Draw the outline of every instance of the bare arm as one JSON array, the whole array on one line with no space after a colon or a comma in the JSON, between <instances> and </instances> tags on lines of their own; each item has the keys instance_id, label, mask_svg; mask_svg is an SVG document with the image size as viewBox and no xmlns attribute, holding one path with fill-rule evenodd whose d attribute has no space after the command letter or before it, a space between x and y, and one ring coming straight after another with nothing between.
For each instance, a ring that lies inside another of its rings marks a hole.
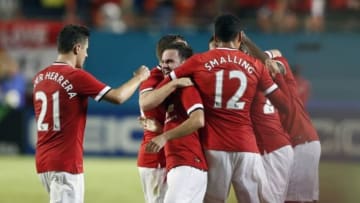
<instances>
[{"instance_id":1,"label":"bare arm","mask_svg":"<svg viewBox=\"0 0 360 203\"><path fill-rule=\"evenodd\" d=\"M189 86L193 84L190 79L191 78L180 78L171 81L162 86L161 87L154 90L145 92L141 94L139 99L140 107L143 111L151 110L161 104L172 92L178 88ZM170 79L166 79L164 80L168 80Z\"/></svg>"},{"instance_id":2,"label":"bare arm","mask_svg":"<svg viewBox=\"0 0 360 203\"><path fill-rule=\"evenodd\" d=\"M203 109L197 109L190 114L189 118L180 125L177 127L163 133L158 136L154 137L146 146L146 151L149 152L158 152L165 145L167 141L178 138L188 135L201 128L205 125L204 113Z\"/></svg>"},{"instance_id":3,"label":"bare arm","mask_svg":"<svg viewBox=\"0 0 360 203\"><path fill-rule=\"evenodd\" d=\"M129 80L122 85L115 89L111 89L110 91L105 94L103 98L110 103L121 104L123 103L131 97L137 89L140 84L149 77L150 73L148 68L145 66L141 66L135 73L134 71L134 76Z\"/></svg>"},{"instance_id":4,"label":"bare arm","mask_svg":"<svg viewBox=\"0 0 360 203\"><path fill-rule=\"evenodd\" d=\"M254 43L252 41L250 38L248 38L244 32L241 32L241 35L242 43L244 43L248 50L250 55L251 55L259 59L265 64L266 59L270 58Z\"/></svg>"}]
</instances>

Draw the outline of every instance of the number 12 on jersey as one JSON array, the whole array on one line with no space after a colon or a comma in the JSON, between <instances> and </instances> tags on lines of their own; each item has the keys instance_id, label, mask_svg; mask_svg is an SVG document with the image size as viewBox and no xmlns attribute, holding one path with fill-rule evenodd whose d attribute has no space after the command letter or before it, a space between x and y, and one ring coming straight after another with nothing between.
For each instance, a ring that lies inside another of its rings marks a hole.
<instances>
[{"instance_id":1,"label":"number 12 on jersey","mask_svg":"<svg viewBox=\"0 0 360 203\"><path fill-rule=\"evenodd\" d=\"M236 109L240 110L244 109L245 103L246 102L243 102L239 101L244 94L246 90L247 86L247 78L245 74L241 71L235 70L231 70L233 71L229 71L229 78L227 79L231 79L235 78L239 80L240 81L240 85L232 97L227 101L226 106L227 109ZM215 108L222 108L223 93L224 87L223 89L224 80L228 78L224 78L224 70L216 71L215 95L214 109Z\"/></svg>"}]
</instances>

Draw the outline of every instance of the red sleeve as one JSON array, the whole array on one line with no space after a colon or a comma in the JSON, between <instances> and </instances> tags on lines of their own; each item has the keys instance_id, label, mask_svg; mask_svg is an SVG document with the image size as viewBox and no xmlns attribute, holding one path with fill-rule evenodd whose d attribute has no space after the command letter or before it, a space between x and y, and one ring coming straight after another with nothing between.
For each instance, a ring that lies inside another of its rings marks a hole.
<instances>
[{"instance_id":1,"label":"red sleeve","mask_svg":"<svg viewBox=\"0 0 360 203\"><path fill-rule=\"evenodd\" d=\"M268 95L267 96L273 105L281 112L287 115L290 110L290 105L288 97L279 89L275 90L275 91Z\"/></svg>"},{"instance_id":2,"label":"red sleeve","mask_svg":"<svg viewBox=\"0 0 360 203\"><path fill-rule=\"evenodd\" d=\"M178 90L181 91L180 96L184 109L186 109L188 115L192 114L190 113L198 109L203 109L203 103L199 93L197 89L193 86L188 86L190 87L185 87Z\"/></svg>"},{"instance_id":3,"label":"red sleeve","mask_svg":"<svg viewBox=\"0 0 360 203\"><path fill-rule=\"evenodd\" d=\"M258 60L257 61L255 64L257 68L258 67L259 72L260 76L259 81L259 86L260 90L264 92L265 95L267 95L271 93L277 89L278 88L271 77L269 72L267 68Z\"/></svg>"},{"instance_id":4,"label":"red sleeve","mask_svg":"<svg viewBox=\"0 0 360 203\"><path fill-rule=\"evenodd\" d=\"M276 74L275 78L274 79L275 82L284 94L289 98L290 96L290 92L289 87L286 83L284 79L284 76L280 74Z\"/></svg>"},{"instance_id":5,"label":"red sleeve","mask_svg":"<svg viewBox=\"0 0 360 203\"><path fill-rule=\"evenodd\" d=\"M89 96L93 98L97 101L100 101L101 99L111 88L102 82L97 79L92 75L84 70L80 69L76 69L74 74L73 75L74 79L71 81L74 81L74 87L76 92L83 96Z\"/></svg>"},{"instance_id":6,"label":"red sleeve","mask_svg":"<svg viewBox=\"0 0 360 203\"><path fill-rule=\"evenodd\" d=\"M192 77L194 72L196 71L196 68L198 68L200 64L199 61L199 55L197 54L195 54L184 62L183 64L171 72L170 75L171 79L174 79L182 77Z\"/></svg>"},{"instance_id":7,"label":"red sleeve","mask_svg":"<svg viewBox=\"0 0 360 203\"><path fill-rule=\"evenodd\" d=\"M284 79L287 85L292 86L296 88L296 81L294 76L293 76L291 68L289 64L288 63L287 59L284 57L277 57L273 59L277 61L278 61L284 66L285 70L285 72Z\"/></svg>"},{"instance_id":8,"label":"red sleeve","mask_svg":"<svg viewBox=\"0 0 360 203\"><path fill-rule=\"evenodd\" d=\"M139 86L140 93L151 90L155 89L156 86L163 80L164 76L160 68L158 67L156 67L151 70L150 75L148 79L141 83L140 88Z\"/></svg>"},{"instance_id":9,"label":"red sleeve","mask_svg":"<svg viewBox=\"0 0 360 203\"><path fill-rule=\"evenodd\" d=\"M169 76L166 76L156 87L156 89L160 88L168 83L172 80Z\"/></svg>"}]
</instances>

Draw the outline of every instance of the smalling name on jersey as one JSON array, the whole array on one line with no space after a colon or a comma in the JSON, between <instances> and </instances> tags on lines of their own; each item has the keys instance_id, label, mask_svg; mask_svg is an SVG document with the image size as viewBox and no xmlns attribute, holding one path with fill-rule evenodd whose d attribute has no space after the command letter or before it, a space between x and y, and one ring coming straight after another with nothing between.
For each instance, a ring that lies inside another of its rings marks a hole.
<instances>
[{"instance_id":1,"label":"smalling name on jersey","mask_svg":"<svg viewBox=\"0 0 360 203\"><path fill-rule=\"evenodd\" d=\"M216 66L227 63L232 63L237 64L244 68L249 74L251 74L255 71L254 67L251 66L250 63L242 58L237 58L237 56L235 56L227 55L227 57L223 57L215 58L210 60L204 64L205 68L210 71Z\"/></svg>"},{"instance_id":2,"label":"smalling name on jersey","mask_svg":"<svg viewBox=\"0 0 360 203\"><path fill-rule=\"evenodd\" d=\"M38 83L39 84L42 81L47 80L51 80L59 84L67 93L70 99L76 96L78 94L75 92L71 92L72 88L73 90L73 85L71 84L69 80L68 80L62 75L56 72L47 72L44 74L40 74L35 78L34 83L34 89Z\"/></svg>"}]
</instances>

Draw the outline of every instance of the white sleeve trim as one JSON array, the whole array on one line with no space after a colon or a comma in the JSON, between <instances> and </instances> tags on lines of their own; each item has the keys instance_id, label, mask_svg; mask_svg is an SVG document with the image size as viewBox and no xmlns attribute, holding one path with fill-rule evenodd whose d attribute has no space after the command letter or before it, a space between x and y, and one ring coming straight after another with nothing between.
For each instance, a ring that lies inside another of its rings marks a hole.
<instances>
[{"instance_id":1,"label":"white sleeve trim","mask_svg":"<svg viewBox=\"0 0 360 203\"><path fill-rule=\"evenodd\" d=\"M274 84L264 91L264 94L267 95L271 93L277 89L278 87L278 85L274 83Z\"/></svg>"},{"instance_id":2,"label":"white sleeve trim","mask_svg":"<svg viewBox=\"0 0 360 203\"><path fill-rule=\"evenodd\" d=\"M176 76L174 71L171 71L173 72L169 72L171 73L169 74L171 79L173 80L178 78L176 77L178 76Z\"/></svg>"},{"instance_id":3,"label":"white sleeve trim","mask_svg":"<svg viewBox=\"0 0 360 203\"><path fill-rule=\"evenodd\" d=\"M199 109L204 109L203 104L199 103L195 104L194 105L187 109L187 114L190 115L194 110Z\"/></svg>"},{"instance_id":4,"label":"white sleeve trim","mask_svg":"<svg viewBox=\"0 0 360 203\"><path fill-rule=\"evenodd\" d=\"M154 88L152 87L148 87L150 88L145 88L142 90L141 90L139 94L141 94L148 91L154 90Z\"/></svg>"},{"instance_id":5,"label":"white sleeve trim","mask_svg":"<svg viewBox=\"0 0 360 203\"><path fill-rule=\"evenodd\" d=\"M271 60L273 57L272 52L270 51L265 51L265 53Z\"/></svg>"},{"instance_id":6,"label":"white sleeve trim","mask_svg":"<svg viewBox=\"0 0 360 203\"><path fill-rule=\"evenodd\" d=\"M101 90L95 98L95 101L99 102L101 99L111 88L110 86L107 86Z\"/></svg>"}]
</instances>

